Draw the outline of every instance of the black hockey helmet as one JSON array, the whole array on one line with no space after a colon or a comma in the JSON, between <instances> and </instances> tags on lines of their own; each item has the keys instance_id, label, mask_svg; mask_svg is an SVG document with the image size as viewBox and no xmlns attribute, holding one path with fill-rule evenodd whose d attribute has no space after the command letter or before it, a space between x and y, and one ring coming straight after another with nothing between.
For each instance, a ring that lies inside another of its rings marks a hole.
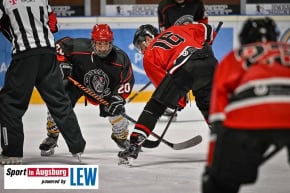
<instances>
[{"instance_id":1,"label":"black hockey helmet","mask_svg":"<svg viewBox=\"0 0 290 193\"><path fill-rule=\"evenodd\" d=\"M134 35L133 43L136 49L139 50L140 43L144 42L145 40L145 36L148 36L152 38L156 37L159 34L157 28L149 24L144 24L146 25L141 25L136 31Z\"/></svg>"},{"instance_id":2,"label":"black hockey helmet","mask_svg":"<svg viewBox=\"0 0 290 193\"><path fill-rule=\"evenodd\" d=\"M258 42L273 41L277 41L277 37L279 36L279 32L277 31L277 27L275 21L268 17L264 17L266 18L253 19L249 18L251 19L246 20L239 35L239 40L242 45L250 43Z\"/></svg>"}]
</instances>

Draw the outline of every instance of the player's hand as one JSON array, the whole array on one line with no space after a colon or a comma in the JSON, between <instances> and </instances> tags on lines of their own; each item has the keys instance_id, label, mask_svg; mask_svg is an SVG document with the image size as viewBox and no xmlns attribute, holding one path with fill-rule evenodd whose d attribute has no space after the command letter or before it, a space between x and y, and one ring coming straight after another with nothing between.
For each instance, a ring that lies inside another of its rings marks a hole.
<instances>
[{"instance_id":1,"label":"player's hand","mask_svg":"<svg viewBox=\"0 0 290 193\"><path fill-rule=\"evenodd\" d=\"M121 115L120 114L125 112L124 103L125 105L125 100L119 95L114 95L108 100L109 104L106 109L108 113L109 113L113 116L117 115Z\"/></svg>"},{"instance_id":2,"label":"player's hand","mask_svg":"<svg viewBox=\"0 0 290 193\"><path fill-rule=\"evenodd\" d=\"M61 63L59 64L62 75L63 80L64 80L69 76L71 76L72 69L72 65L68 63Z\"/></svg>"}]
</instances>

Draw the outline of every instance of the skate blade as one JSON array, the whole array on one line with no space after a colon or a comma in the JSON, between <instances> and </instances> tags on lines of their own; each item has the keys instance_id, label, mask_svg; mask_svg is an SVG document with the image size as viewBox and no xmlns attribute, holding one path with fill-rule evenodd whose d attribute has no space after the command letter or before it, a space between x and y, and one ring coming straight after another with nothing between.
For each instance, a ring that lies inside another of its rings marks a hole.
<instances>
[{"instance_id":1,"label":"skate blade","mask_svg":"<svg viewBox=\"0 0 290 193\"><path fill-rule=\"evenodd\" d=\"M126 158L120 158L119 156L119 160L118 165L121 165L131 167L133 166L133 161L134 159L130 157Z\"/></svg>"},{"instance_id":2,"label":"skate blade","mask_svg":"<svg viewBox=\"0 0 290 193\"><path fill-rule=\"evenodd\" d=\"M49 157L54 155L55 151L54 148L52 148L46 151L44 150L41 150L41 156L45 157Z\"/></svg>"},{"instance_id":3,"label":"skate blade","mask_svg":"<svg viewBox=\"0 0 290 193\"><path fill-rule=\"evenodd\" d=\"M81 164L82 162L82 156L81 158L82 153L77 153L72 155L74 156L72 157L76 157Z\"/></svg>"}]
</instances>

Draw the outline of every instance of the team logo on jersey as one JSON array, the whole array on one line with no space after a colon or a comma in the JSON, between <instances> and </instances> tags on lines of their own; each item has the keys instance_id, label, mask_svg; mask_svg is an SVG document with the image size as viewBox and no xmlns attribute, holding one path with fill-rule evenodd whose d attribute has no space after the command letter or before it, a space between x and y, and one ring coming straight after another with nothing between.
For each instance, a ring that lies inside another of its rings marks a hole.
<instances>
[{"instance_id":1,"label":"team logo on jersey","mask_svg":"<svg viewBox=\"0 0 290 193\"><path fill-rule=\"evenodd\" d=\"M192 15L185 15L183 16L179 18L178 18L174 24L176 25L180 25L184 24L193 23L194 19Z\"/></svg>"},{"instance_id":2,"label":"team logo on jersey","mask_svg":"<svg viewBox=\"0 0 290 193\"><path fill-rule=\"evenodd\" d=\"M94 69L85 74L84 79L84 84L94 92L102 98L111 94L111 91L109 87L109 80L108 76L105 72L100 69Z\"/></svg>"},{"instance_id":3,"label":"team logo on jersey","mask_svg":"<svg viewBox=\"0 0 290 193\"><path fill-rule=\"evenodd\" d=\"M268 89L266 85L257 85L256 87L255 85L254 92L257 96L266 95L268 93Z\"/></svg>"},{"instance_id":4,"label":"team logo on jersey","mask_svg":"<svg viewBox=\"0 0 290 193\"><path fill-rule=\"evenodd\" d=\"M11 0L9 1L11 5L15 5L17 2L17 0Z\"/></svg>"}]
</instances>

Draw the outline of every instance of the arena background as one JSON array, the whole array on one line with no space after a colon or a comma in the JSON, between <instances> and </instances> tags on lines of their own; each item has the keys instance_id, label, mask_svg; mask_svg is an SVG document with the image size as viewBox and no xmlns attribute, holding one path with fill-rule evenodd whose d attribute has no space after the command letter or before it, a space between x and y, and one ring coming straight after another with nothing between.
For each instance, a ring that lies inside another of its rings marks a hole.
<instances>
[{"instance_id":1,"label":"arena background","mask_svg":"<svg viewBox=\"0 0 290 193\"><path fill-rule=\"evenodd\" d=\"M149 81L145 74L142 64L142 56L134 50L132 43L133 36L136 28L143 24L151 24L157 27L157 17L156 13L157 5L156 1L134 0L133 4L126 4L122 1L112 0L100 0L99 4L95 5L93 0L75 0L67 1L50 1L57 15L60 29L55 35L55 40L65 36L76 37L83 37L90 38L90 33L94 24L99 23L106 23L110 25L114 33L114 44L123 49L130 57L133 67L136 81L134 86L132 96ZM223 21L224 23L213 45L213 47L216 57L220 60L232 49L238 46L238 33L244 21L249 17L262 17L266 15L272 17L277 22L280 32L280 40L285 41L289 41L290 33L290 18L289 14L290 6L290 2L286 1L277 0L272 4L273 0L252 0L250 4L245 1L233 0L234 1L220 0L218 1L204 0L206 8L209 14L209 23L217 26L219 21ZM0 88L2 87L5 75L11 59L11 45L0 33ZM138 102L146 101L151 95L154 88L152 85L139 94L133 101ZM31 103L44 103L36 90L35 90L31 99ZM84 16L88 15L105 15L103 16ZM242 5L238 2L244 2ZM192 95L191 99L195 99Z\"/></svg>"}]
</instances>

